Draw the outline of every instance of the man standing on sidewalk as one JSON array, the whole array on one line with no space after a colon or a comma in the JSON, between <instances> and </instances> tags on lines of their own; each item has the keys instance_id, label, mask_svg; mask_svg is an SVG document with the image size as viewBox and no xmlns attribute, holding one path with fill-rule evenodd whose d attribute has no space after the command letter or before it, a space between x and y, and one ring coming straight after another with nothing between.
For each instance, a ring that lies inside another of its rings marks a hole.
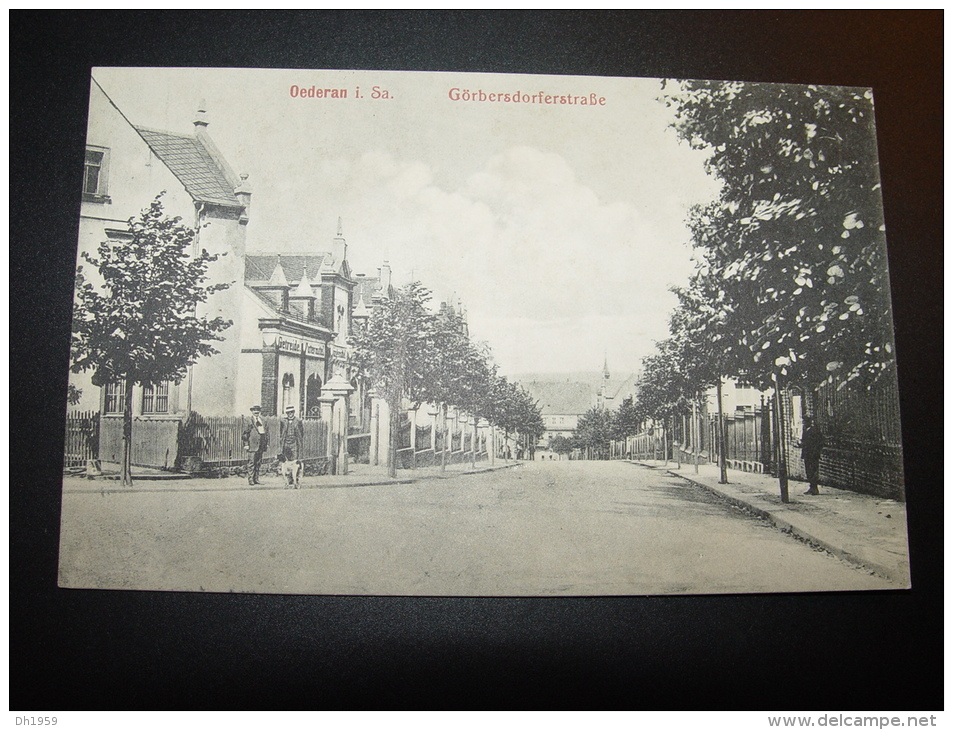
<instances>
[{"instance_id":1,"label":"man standing on sidewalk","mask_svg":"<svg viewBox=\"0 0 953 730\"><path fill-rule=\"evenodd\" d=\"M295 418L295 407L288 405L285 410L285 418L280 421L280 444L281 452L288 461L296 461L302 459L303 435L303 426L301 421Z\"/></svg>"},{"instance_id":2,"label":"man standing on sidewalk","mask_svg":"<svg viewBox=\"0 0 953 730\"><path fill-rule=\"evenodd\" d=\"M247 474L249 485L260 484L259 477L262 456L268 445L268 433L267 428L261 416L261 407L256 405L250 409L252 414L250 422L244 430L242 436L245 448L248 453Z\"/></svg>"},{"instance_id":3,"label":"man standing on sidewalk","mask_svg":"<svg viewBox=\"0 0 953 730\"><path fill-rule=\"evenodd\" d=\"M804 417L804 428L800 442L801 454L810 488L803 494L808 495L818 495L819 464L824 442L823 436L810 417Z\"/></svg>"}]
</instances>

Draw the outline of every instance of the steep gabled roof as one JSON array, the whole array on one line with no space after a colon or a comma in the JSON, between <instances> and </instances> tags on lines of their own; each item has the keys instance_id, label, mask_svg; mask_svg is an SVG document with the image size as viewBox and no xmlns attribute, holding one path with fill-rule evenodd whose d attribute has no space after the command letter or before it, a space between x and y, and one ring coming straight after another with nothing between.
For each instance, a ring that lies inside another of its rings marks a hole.
<instances>
[{"instance_id":1,"label":"steep gabled roof","mask_svg":"<svg viewBox=\"0 0 953 730\"><path fill-rule=\"evenodd\" d=\"M585 383L565 381L561 382L547 381L528 381L521 380L520 384L532 397L537 399L542 415L581 415L593 407L595 401L593 389Z\"/></svg>"},{"instance_id":2,"label":"steep gabled roof","mask_svg":"<svg viewBox=\"0 0 953 730\"><path fill-rule=\"evenodd\" d=\"M295 284L300 283L304 273L311 282L320 282L322 265L327 254L309 255L249 255L245 256L245 282L269 282L280 260L282 269L289 284Z\"/></svg>"},{"instance_id":3,"label":"steep gabled roof","mask_svg":"<svg viewBox=\"0 0 953 730\"><path fill-rule=\"evenodd\" d=\"M220 159L196 136L176 134L139 127L134 127L153 152L169 169L183 185L189 194L197 201L232 207L242 207L241 203L235 195L234 175Z\"/></svg>"},{"instance_id":4,"label":"steep gabled roof","mask_svg":"<svg viewBox=\"0 0 953 730\"><path fill-rule=\"evenodd\" d=\"M638 379L635 373L632 373L624 380L620 382L610 380L610 383L607 389L607 394L617 402L617 404L630 395L634 396L637 390Z\"/></svg>"}]
</instances>

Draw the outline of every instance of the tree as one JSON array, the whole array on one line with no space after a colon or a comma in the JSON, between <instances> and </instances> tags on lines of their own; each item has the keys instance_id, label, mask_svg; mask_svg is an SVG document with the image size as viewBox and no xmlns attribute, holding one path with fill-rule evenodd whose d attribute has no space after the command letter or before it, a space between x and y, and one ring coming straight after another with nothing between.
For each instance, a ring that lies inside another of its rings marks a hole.
<instances>
[{"instance_id":1,"label":"tree","mask_svg":"<svg viewBox=\"0 0 953 730\"><path fill-rule=\"evenodd\" d=\"M727 483L727 467L724 438L724 420L722 390L724 377L737 376L747 365L747 353L734 336L732 326L735 309L717 280L697 272L691 279L688 288L672 288L680 302L670 318L670 330L683 371L699 390L716 387L717 413L717 433L720 475L720 483Z\"/></svg>"},{"instance_id":2,"label":"tree","mask_svg":"<svg viewBox=\"0 0 953 730\"><path fill-rule=\"evenodd\" d=\"M432 358L428 361L429 371L424 387L424 391L428 400L439 405L442 411L442 421L446 429L448 407L461 405L460 395L466 388L467 379L470 375L464 366L471 358L470 350L471 346L463 319L449 307L441 310L434 318ZM441 460L441 471L445 471L449 442L448 434L444 433Z\"/></svg>"},{"instance_id":3,"label":"tree","mask_svg":"<svg viewBox=\"0 0 953 730\"><path fill-rule=\"evenodd\" d=\"M433 374L439 366L435 344L436 320L426 307L430 299L430 292L416 281L396 291L393 298L385 300L375 309L366 326L351 339L355 349L355 362L362 374L388 405L390 442L388 465L390 476L396 477L397 416L403 397L407 397L418 405L428 400L433 388Z\"/></svg>"},{"instance_id":4,"label":"tree","mask_svg":"<svg viewBox=\"0 0 953 730\"><path fill-rule=\"evenodd\" d=\"M181 224L181 219L165 215L161 193L138 217L129 219L130 239L121 241L107 240L99 245L96 256L83 252L82 258L98 271L102 284L97 287L79 271L74 309L71 354L73 372L93 370L92 383L98 386L121 383L125 390L123 441L122 485L131 485L132 394L134 385L158 385L167 381L182 382L189 368L202 357L218 353L211 343L224 339L219 335L232 324L221 317L211 319L197 315L197 308L216 292L228 288L229 283L205 285L208 266L220 257L203 250L195 256L189 254L197 233L196 229Z\"/></svg>"},{"instance_id":5,"label":"tree","mask_svg":"<svg viewBox=\"0 0 953 730\"><path fill-rule=\"evenodd\" d=\"M67 400L69 405L75 405L79 403L81 399L82 395L82 389L77 389L72 383L68 383L68 389Z\"/></svg>"},{"instance_id":6,"label":"tree","mask_svg":"<svg viewBox=\"0 0 953 730\"><path fill-rule=\"evenodd\" d=\"M610 411L604 408L592 407L579 417L576 428L573 433L572 440L573 447L586 450L600 459L607 459L609 443L612 437L612 416Z\"/></svg>"},{"instance_id":7,"label":"tree","mask_svg":"<svg viewBox=\"0 0 953 730\"><path fill-rule=\"evenodd\" d=\"M518 384L508 382L505 377L498 377L495 386L495 400L497 404L493 422L503 430L507 437L512 433L518 433L526 442L525 447L532 450L545 429L540 409L535 399Z\"/></svg>"},{"instance_id":8,"label":"tree","mask_svg":"<svg viewBox=\"0 0 953 730\"><path fill-rule=\"evenodd\" d=\"M697 392L693 382L688 379L684 372L676 343L671 338L656 343L657 353L644 357L642 363L642 374L639 380L637 397L635 403L639 415L643 420L648 419L664 423L670 417L684 413L690 405Z\"/></svg>"},{"instance_id":9,"label":"tree","mask_svg":"<svg viewBox=\"0 0 953 730\"><path fill-rule=\"evenodd\" d=\"M574 447L572 441L568 438L560 434L558 434L549 441L549 449L558 454L568 454L572 452Z\"/></svg>"},{"instance_id":10,"label":"tree","mask_svg":"<svg viewBox=\"0 0 953 730\"><path fill-rule=\"evenodd\" d=\"M529 458L533 459L537 443L545 431L545 425L538 402L533 396L520 386L515 386L510 397L510 410L512 414L512 422L513 430L519 434L523 441L523 446L529 453Z\"/></svg>"},{"instance_id":11,"label":"tree","mask_svg":"<svg viewBox=\"0 0 953 730\"><path fill-rule=\"evenodd\" d=\"M812 386L834 373L871 383L894 366L884 232L870 90L849 88L692 81L679 83L665 100L675 111L674 129L695 148L708 150L708 170L725 182L719 200L694 212L691 222L695 244L707 251L700 274L722 281L726 296L734 307L737 338L750 352L750 377L764 388L776 379L805 378Z\"/></svg>"},{"instance_id":12,"label":"tree","mask_svg":"<svg viewBox=\"0 0 953 730\"><path fill-rule=\"evenodd\" d=\"M633 396L627 396L620 404L616 410L612 415L612 440L623 440L638 433L644 421L640 410L636 407Z\"/></svg>"},{"instance_id":13,"label":"tree","mask_svg":"<svg viewBox=\"0 0 953 730\"><path fill-rule=\"evenodd\" d=\"M478 427L478 419L492 417L494 410L493 387L495 371L490 364L488 350L472 343L464 350L462 358L458 365L462 374L459 390L455 399L457 405L470 414L473 420L473 428L471 442L471 457L474 467L476 459Z\"/></svg>"}]
</instances>

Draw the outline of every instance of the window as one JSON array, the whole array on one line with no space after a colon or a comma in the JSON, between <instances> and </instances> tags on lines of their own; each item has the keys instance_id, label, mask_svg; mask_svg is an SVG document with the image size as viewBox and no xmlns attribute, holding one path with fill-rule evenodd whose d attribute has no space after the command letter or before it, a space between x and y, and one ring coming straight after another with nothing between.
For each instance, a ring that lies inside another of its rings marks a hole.
<instances>
[{"instance_id":1,"label":"window","mask_svg":"<svg viewBox=\"0 0 953 730\"><path fill-rule=\"evenodd\" d=\"M86 147L83 183L83 194L85 201L108 202L107 191L107 175L108 149L99 147Z\"/></svg>"},{"instance_id":2,"label":"window","mask_svg":"<svg viewBox=\"0 0 953 730\"><path fill-rule=\"evenodd\" d=\"M295 383L295 379L293 373L284 373L282 377L281 413L284 413L284 409L289 405L296 406L295 399L293 396L293 391Z\"/></svg>"},{"instance_id":3,"label":"window","mask_svg":"<svg viewBox=\"0 0 953 730\"><path fill-rule=\"evenodd\" d=\"M109 414L120 414L124 412L125 398L125 381L118 383L110 383L105 386L105 394L104 413Z\"/></svg>"},{"instance_id":4,"label":"window","mask_svg":"<svg viewBox=\"0 0 953 730\"><path fill-rule=\"evenodd\" d=\"M169 413L169 382L164 382L157 385L147 384L143 386L142 413Z\"/></svg>"}]
</instances>

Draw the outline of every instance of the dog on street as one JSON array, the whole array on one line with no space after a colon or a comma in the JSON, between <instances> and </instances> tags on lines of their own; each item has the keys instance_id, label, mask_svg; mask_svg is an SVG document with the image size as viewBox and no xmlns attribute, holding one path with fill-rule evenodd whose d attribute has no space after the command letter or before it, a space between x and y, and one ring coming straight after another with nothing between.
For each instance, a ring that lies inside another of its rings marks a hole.
<instances>
[{"instance_id":1,"label":"dog on street","mask_svg":"<svg viewBox=\"0 0 953 730\"><path fill-rule=\"evenodd\" d=\"M280 475L287 481L287 487L296 489L300 488L300 483L303 472L303 463L298 460L291 460L286 458L283 453L278 455L279 471Z\"/></svg>"}]
</instances>

